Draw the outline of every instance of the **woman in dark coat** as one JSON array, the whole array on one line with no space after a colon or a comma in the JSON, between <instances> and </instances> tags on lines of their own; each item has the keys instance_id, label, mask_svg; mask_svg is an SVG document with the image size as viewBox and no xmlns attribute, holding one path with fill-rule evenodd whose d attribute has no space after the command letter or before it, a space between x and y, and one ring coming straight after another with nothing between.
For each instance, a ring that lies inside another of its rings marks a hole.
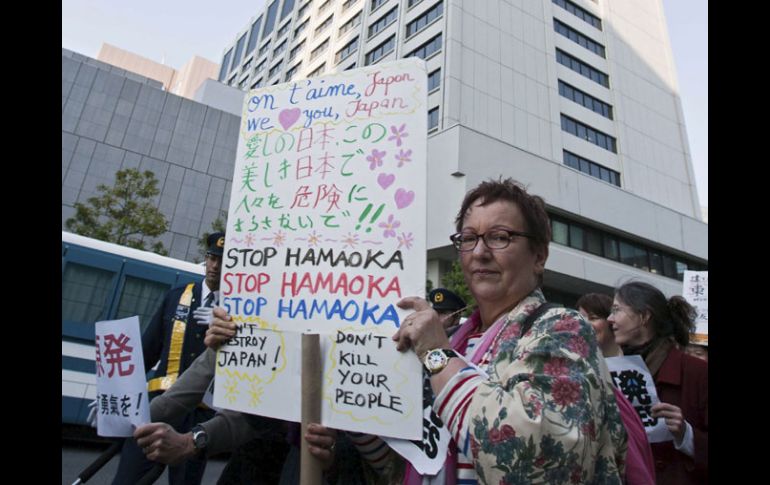
<instances>
[{"instance_id":1,"label":"woman in dark coat","mask_svg":"<svg viewBox=\"0 0 770 485\"><path fill-rule=\"evenodd\" d=\"M641 355L653 377L660 403L652 407L652 417L664 419L669 430L674 435L674 440L651 444L656 466L657 483L683 485L708 483L708 378L707 363L684 353L677 346L683 348L689 343L689 334L693 329L694 310L680 295L667 299L660 290L644 282L632 282L623 285L616 290L612 311L607 321L613 326L616 341L622 348L624 355Z\"/></svg>"}]
</instances>

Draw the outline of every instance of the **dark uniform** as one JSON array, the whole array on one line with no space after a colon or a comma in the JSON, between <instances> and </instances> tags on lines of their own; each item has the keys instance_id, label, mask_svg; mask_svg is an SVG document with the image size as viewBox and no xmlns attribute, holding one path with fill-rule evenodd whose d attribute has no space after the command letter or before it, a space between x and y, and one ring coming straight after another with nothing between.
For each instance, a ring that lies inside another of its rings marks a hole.
<instances>
[{"instance_id":1,"label":"dark uniform","mask_svg":"<svg viewBox=\"0 0 770 485\"><path fill-rule=\"evenodd\" d=\"M203 304L201 296L203 280L172 289L167 293L161 305L142 335L145 371L149 372L148 377L149 398L152 399L168 389L176 380L206 348L204 342L207 326L196 323L192 313ZM133 438L127 438L124 443L117 472L113 480L112 485L125 485L134 484L157 463L148 460ZM206 456L202 453L176 466L169 466L169 484L174 485L200 484L206 465ZM203 405L172 424L179 433L186 433L196 424L212 418L215 413ZM208 236L208 253L221 257L224 246L224 233L219 232ZM214 302L210 302L205 306L213 306ZM150 372L157 362L157 368Z\"/></svg>"},{"instance_id":2,"label":"dark uniform","mask_svg":"<svg viewBox=\"0 0 770 485\"><path fill-rule=\"evenodd\" d=\"M445 288L436 288L431 291L428 296L428 300L432 304L432 308L439 314L447 314L457 312L466 307L465 301L455 293ZM446 329L447 336L451 336L459 327L459 324L450 327Z\"/></svg>"}]
</instances>

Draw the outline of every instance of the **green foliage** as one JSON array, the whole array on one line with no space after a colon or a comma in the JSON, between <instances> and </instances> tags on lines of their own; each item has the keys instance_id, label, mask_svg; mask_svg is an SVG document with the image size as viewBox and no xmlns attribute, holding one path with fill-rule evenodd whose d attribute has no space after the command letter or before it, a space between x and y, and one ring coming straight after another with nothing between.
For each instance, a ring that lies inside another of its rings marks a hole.
<instances>
[{"instance_id":1,"label":"green foliage","mask_svg":"<svg viewBox=\"0 0 770 485\"><path fill-rule=\"evenodd\" d=\"M161 235L167 230L168 224L165 217L155 205L153 198L160 193L154 173L150 171L141 172L136 169L130 168L116 172L114 186L110 187L103 184L97 186L98 195L88 199L87 204L75 203L76 214L65 221L65 227L74 233L147 251L146 244L151 244L150 250L158 254L167 255L168 253L161 242L152 242L147 240Z\"/></svg>"},{"instance_id":2,"label":"green foliage","mask_svg":"<svg viewBox=\"0 0 770 485\"><path fill-rule=\"evenodd\" d=\"M460 265L458 261L454 261L450 270L441 278L441 282L444 288L451 290L459 296L466 302L467 306L466 310L461 315L468 317L472 312L476 305L476 303L468 288Z\"/></svg>"}]
</instances>

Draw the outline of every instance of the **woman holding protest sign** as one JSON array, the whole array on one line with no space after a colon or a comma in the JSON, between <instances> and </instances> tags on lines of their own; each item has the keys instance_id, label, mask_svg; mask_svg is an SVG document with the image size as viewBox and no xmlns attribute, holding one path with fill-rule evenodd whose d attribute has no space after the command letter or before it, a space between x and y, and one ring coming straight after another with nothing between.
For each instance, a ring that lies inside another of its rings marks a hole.
<instances>
[{"instance_id":1,"label":"woman holding protest sign","mask_svg":"<svg viewBox=\"0 0 770 485\"><path fill-rule=\"evenodd\" d=\"M708 482L708 372L706 363L679 350L676 345L683 347L688 344L689 334L693 329L694 310L681 295L667 299L660 290L644 282L630 282L619 287L616 291L611 313L608 320L614 330L616 342L620 345L625 355L639 355L643 358L653 377L660 403L652 407L652 417L663 418L675 440L652 444L658 483L697 484Z\"/></svg>"},{"instance_id":2,"label":"woman holding protest sign","mask_svg":"<svg viewBox=\"0 0 770 485\"><path fill-rule=\"evenodd\" d=\"M450 341L436 313L423 298L409 297L398 303L402 308L413 309L393 338L400 350L412 349L425 364L435 396L433 407L453 437L446 463L437 477L422 477L407 463L404 483L531 483L621 483L626 449L626 437L612 390L611 378L599 351L593 330L577 311L547 304L540 288L548 253L550 225L542 198L527 193L519 183L508 179L483 182L466 195L456 219L457 233L451 236L470 291L478 304L477 309Z\"/></svg>"}]
</instances>

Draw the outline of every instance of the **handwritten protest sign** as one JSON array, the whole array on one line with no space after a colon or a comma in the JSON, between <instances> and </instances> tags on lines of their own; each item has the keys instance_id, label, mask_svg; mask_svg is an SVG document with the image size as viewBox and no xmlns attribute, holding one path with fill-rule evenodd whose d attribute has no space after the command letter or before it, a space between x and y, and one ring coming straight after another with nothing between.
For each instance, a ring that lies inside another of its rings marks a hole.
<instances>
[{"instance_id":1,"label":"handwritten protest sign","mask_svg":"<svg viewBox=\"0 0 770 485\"><path fill-rule=\"evenodd\" d=\"M624 395L636 410L641 420L650 443L673 440L673 436L666 426L664 419L651 417L651 407L660 402L654 382L649 370L639 354L630 356L612 357L605 359L615 385Z\"/></svg>"},{"instance_id":2,"label":"handwritten protest sign","mask_svg":"<svg viewBox=\"0 0 770 485\"><path fill-rule=\"evenodd\" d=\"M249 92L245 98L229 210L227 235L222 274L222 304L238 323L267 338L264 363L232 341L225 345L219 355L214 404L281 419L299 420L299 333L321 333L324 378L322 421L337 428L414 439L419 437L421 418L421 365L412 353L398 353L391 339L406 314L394 304L403 297L423 294L426 270L426 77L424 61L414 58L283 84ZM259 393L260 399L247 402L248 392ZM226 371L230 380L229 395L222 375ZM262 371L256 384L254 369ZM248 360L257 359L250 368Z\"/></svg>"},{"instance_id":3,"label":"handwritten protest sign","mask_svg":"<svg viewBox=\"0 0 770 485\"><path fill-rule=\"evenodd\" d=\"M697 314L695 320L696 328L695 333L691 335L691 342L697 344L708 345L708 271L693 271L685 270L683 281L683 296L696 310Z\"/></svg>"},{"instance_id":4,"label":"handwritten protest sign","mask_svg":"<svg viewBox=\"0 0 770 485\"><path fill-rule=\"evenodd\" d=\"M150 413L143 359L139 321L137 316L119 320L95 322L95 353L97 413L97 431L99 436L112 437L127 437L132 435L134 426L149 423Z\"/></svg>"}]
</instances>

